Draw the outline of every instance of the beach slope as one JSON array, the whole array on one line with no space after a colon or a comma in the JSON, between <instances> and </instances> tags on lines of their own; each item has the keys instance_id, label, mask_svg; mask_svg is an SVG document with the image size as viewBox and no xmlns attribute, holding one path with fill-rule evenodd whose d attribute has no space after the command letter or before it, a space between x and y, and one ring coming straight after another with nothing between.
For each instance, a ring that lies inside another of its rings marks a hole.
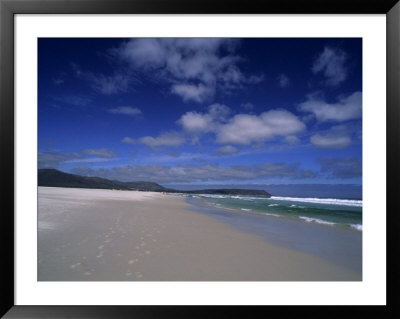
<instances>
[{"instance_id":1,"label":"beach slope","mask_svg":"<svg viewBox=\"0 0 400 319\"><path fill-rule=\"evenodd\" d=\"M38 281L240 281L342 281L361 280L360 275L315 256L302 252L270 244L261 237L256 235L242 232L216 219L190 210L190 206L179 196L150 192L44 187L38 187Z\"/></svg>"}]
</instances>

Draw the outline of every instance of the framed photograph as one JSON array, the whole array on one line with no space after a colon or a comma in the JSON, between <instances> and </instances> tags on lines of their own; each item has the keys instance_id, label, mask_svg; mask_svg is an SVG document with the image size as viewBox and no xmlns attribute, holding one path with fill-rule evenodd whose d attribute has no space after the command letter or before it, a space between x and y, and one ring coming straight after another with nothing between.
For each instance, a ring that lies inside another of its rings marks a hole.
<instances>
[{"instance_id":1,"label":"framed photograph","mask_svg":"<svg viewBox=\"0 0 400 319\"><path fill-rule=\"evenodd\" d=\"M259 311L274 315L308 313L311 305L324 312L328 308L339 315L372 310L382 318L398 310L394 301L395 266L394 251L396 219L394 213L399 105L399 4L395 1L320 1L297 1L231 4L175 1L1 1L1 121L3 200L3 240L1 313L5 318L36 317L106 318L221 315L227 311ZM243 306L237 309L213 306Z\"/></svg>"}]
</instances>

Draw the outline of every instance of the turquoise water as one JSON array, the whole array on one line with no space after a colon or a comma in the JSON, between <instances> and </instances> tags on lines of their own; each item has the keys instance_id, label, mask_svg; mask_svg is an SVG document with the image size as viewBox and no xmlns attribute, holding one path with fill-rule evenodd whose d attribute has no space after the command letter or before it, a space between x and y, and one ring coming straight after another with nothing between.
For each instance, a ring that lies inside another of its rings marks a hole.
<instances>
[{"instance_id":1,"label":"turquoise water","mask_svg":"<svg viewBox=\"0 0 400 319\"><path fill-rule=\"evenodd\" d=\"M350 228L356 231L362 231L362 200L355 200L315 198L280 197L274 196L268 198L249 196L240 196L197 194L196 195L180 194L185 197L202 199L208 204L216 208L221 208L237 210L242 212L255 213L282 218L295 219L307 223L312 223L330 226L338 226Z\"/></svg>"}]
</instances>

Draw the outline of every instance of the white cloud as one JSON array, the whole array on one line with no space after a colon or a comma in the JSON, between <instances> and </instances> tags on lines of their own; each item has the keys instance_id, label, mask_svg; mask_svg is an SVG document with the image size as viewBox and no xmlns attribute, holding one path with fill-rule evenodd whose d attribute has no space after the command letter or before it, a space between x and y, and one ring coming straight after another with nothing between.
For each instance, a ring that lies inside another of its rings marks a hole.
<instances>
[{"instance_id":1,"label":"white cloud","mask_svg":"<svg viewBox=\"0 0 400 319\"><path fill-rule=\"evenodd\" d=\"M130 82L131 80L129 76L121 73L108 76L101 74L94 75L92 74L88 74L91 81L91 86L97 91L103 94L107 95L119 93L128 91Z\"/></svg>"},{"instance_id":2,"label":"white cloud","mask_svg":"<svg viewBox=\"0 0 400 319\"><path fill-rule=\"evenodd\" d=\"M238 153L239 151L238 149L230 145L226 145L226 146L221 147L216 150L216 154L221 155L230 155Z\"/></svg>"},{"instance_id":3,"label":"white cloud","mask_svg":"<svg viewBox=\"0 0 400 319\"><path fill-rule=\"evenodd\" d=\"M99 74L95 74L91 72L81 70L79 66L73 63L72 62L72 67L76 76L81 79L85 80L94 90L100 93L107 95L119 93L128 91L129 87L133 80L133 77L129 73L122 71L117 71L110 75Z\"/></svg>"},{"instance_id":4,"label":"white cloud","mask_svg":"<svg viewBox=\"0 0 400 319\"><path fill-rule=\"evenodd\" d=\"M277 136L284 136L293 135L305 129L305 125L293 114L285 110L270 110L272 111L265 112L258 116L256 115L239 114L235 116L226 124L219 127L217 131L217 142L223 144L238 144L245 145L254 142L261 142Z\"/></svg>"},{"instance_id":5,"label":"white cloud","mask_svg":"<svg viewBox=\"0 0 400 319\"><path fill-rule=\"evenodd\" d=\"M100 148L98 149L85 149L81 151L83 154L88 155L95 156L99 156L103 158L108 158L115 157L116 155L116 153L112 150L111 150L104 148Z\"/></svg>"},{"instance_id":6,"label":"white cloud","mask_svg":"<svg viewBox=\"0 0 400 319\"><path fill-rule=\"evenodd\" d=\"M192 101L200 103L207 100L215 94L215 86L207 86L201 83L197 85L189 84L176 84L171 86L171 92L181 97L185 101Z\"/></svg>"},{"instance_id":7,"label":"white cloud","mask_svg":"<svg viewBox=\"0 0 400 319\"><path fill-rule=\"evenodd\" d=\"M201 113L192 111L188 112L181 116L181 118L176 123L180 124L185 131L191 133L204 133L216 130L217 126L222 122L227 120L226 119L231 112L230 108L225 105L216 103L209 106L207 113Z\"/></svg>"},{"instance_id":8,"label":"white cloud","mask_svg":"<svg viewBox=\"0 0 400 319\"><path fill-rule=\"evenodd\" d=\"M312 72L316 74L319 73L323 73L326 79L325 84L331 86L335 86L339 84L345 80L347 76L347 71L344 65L347 59L346 53L341 50L328 47L325 47L324 50L318 57L315 61L312 67Z\"/></svg>"},{"instance_id":9,"label":"white cloud","mask_svg":"<svg viewBox=\"0 0 400 319\"><path fill-rule=\"evenodd\" d=\"M183 129L188 132L197 133L201 132L202 133L207 132L213 129L211 124L213 120L211 116L209 114L205 114L194 112L186 112L178 121L178 123L181 124Z\"/></svg>"},{"instance_id":10,"label":"white cloud","mask_svg":"<svg viewBox=\"0 0 400 319\"><path fill-rule=\"evenodd\" d=\"M312 144L319 148L334 149L339 149L344 148L350 145L351 143L351 139L349 136L325 135L316 134L312 136L311 136L310 140Z\"/></svg>"},{"instance_id":11,"label":"white cloud","mask_svg":"<svg viewBox=\"0 0 400 319\"><path fill-rule=\"evenodd\" d=\"M352 135L358 131L358 126L352 123L343 124L334 126L332 126L329 130L321 131L317 134L311 136L310 140L313 145L319 148L334 149L341 149L351 145L352 143Z\"/></svg>"},{"instance_id":12,"label":"white cloud","mask_svg":"<svg viewBox=\"0 0 400 319\"><path fill-rule=\"evenodd\" d=\"M112 50L113 54L127 62L134 70L142 70L159 80L164 79L171 84L170 92L179 96L185 101L192 101L201 103L213 97L217 90L223 92L242 87L245 84L253 84L262 81L262 75L244 75L236 64L243 59L233 53L240 41L236 39L220 38L142 38L132 39L124 43L118 48Z\"/></svg>"},{"instance_id":13,"label":"white cloud","mask_svg":"<svg viewBox=\"0 0 400 319\"><path fill-rule=\"evenodd\" d=\"M85 149L80 152L68 153L46 152L38 152L38 168L57 168L60 164L65 163L90 162L104 162L110 160L117 155L111 150L104 148L99 149ZM93 158L84 157L84 155L95 156L99 157Z\"/></svg>"},{"instance_id":14,"label":"white cloud","mask_svg":"<svg viewBox=\"0 0 400 319\"><path fill-rule=\"evenodd\" d=\"M92 103L92 99L88 97L79 95L65 95L63 96L59 96L53 97L54 100L65 105L71 105L75 106L84 107L88 106Z\"/></svg>"},{"instance_id":15,"label":"white cloud","mask_svg":"<svg viewBox=\"0 0 400 319\"><path fill-rule=\"evenodd\" d=\"M120 141L123 143L132 144L136 144L136 141L133 139L129 137L125 137Z\"/></svg>"},{"instance_id":16,"label":"white cloud","mask_svg":"<svg viewBox=\"0 0 400 319\"><path fill-rule=\"evenodd\" d=\"M262 164L246 165L220 166L217 164L182 164L175 166L163 165L157 164L149 165L125 166L115 167L111 169L100 169L96 170L86 167L79 167L73 170L74 173L91 176L95 176L124 181L134 181L141 180L152 181L160 183L185 182L213 181L236 180L250 180L259 178L284 177L293 179L302 178L312 178L316 176L315 172L308 170L301 169L298 163L291 164L279 163L260 163Z\"/></svg>"},{"instance_id":17,"label":"white cloud","mask_svg":"<svg viewBox=\"0 0 400 319\"><path fill-rule=\"evenodd\" d=\"M282 88L288 87L290 84L290 79L284 74L280 74L277 79L278 81L279 86Z\"/></svg>"},{"instance_id":18,"label":"white cloud","mask_svg":"<svg viewBox=\"0 0 400 319\"><path fill-rule=\"evenodd\" d=\"M330 104L322 100L315 96L311 95L307 98L309 99L299 105L299 110L305 112L310 112L314 114L319 122L332 121L344 121L361 118L362 112L362 93L357 91L347 97L343 97L339 98L337 103Z\"/></svg>"},{"instance_id":19,"label":"white cloud","mask_svg":"<svg viewBox=\"0 0 400 319\"><path fill-rule=\"evenodd\" d=\"M128 106L119 106L121 107L112 108L107 111L113 114L121 114L131 116L136 116L142 114L141 110L140 109Z\"/></svg>"},{"instance_id":20,"label":"white cloud","mask_svg":"<svg viewBox=\"0 0 400 319\"><path fill-rule=\"evenodd\" d=\"M136 67L149 67L156 68L161 66L165 64L165 60L167 55L166 49L161 42L157 39L148 39L145 38L141 39L134 39L126 42L118 49L116 53Z\"/></svg>"},{"instance_id":21,"label":"white cloud","mask_svg":"<svg viewBox=\"0 0 400 319\"><path fill-rule=\"evenodd\" d=\"M230 115L231 111L231 109L225 105L223 104L214 103L208 107L208 112L211 117L215 120L222 121L226 120L226 118Z\"/></svg>"},{"instance_id":22,"label":"white cloud","mask_svg":"<svg viewBox=\"0 0 400 319\"><path fill-rule=\"evenodd\" d=\"M342 178L342 179L359 177L362 176L362 162L360 159L352 157L353 158L320 158L316 160L321 164L321 173L328 173L332 177Z\"/></svg>"},{"instance_id":23,"label":"white cloud","mask_svg":"<svg viewBox=\"0 0 400 319\"><path fill-rule=\"evenodd\" d=\"M97 157L95 158L87 158L77 159L67 160L63 163L93 163L108 162L116 160L112 158Z\"/></svg>"},{"instance_id":24,"label":"white cloud","mask_svg":"<svg viewBox=\"0 0 400 319\"><path fill-rule=\"evenodd\" d=\"M290 135L285 137L285 140L288 144L293 145L299 144L301 142L299 138L293 135Z\"/></svg>"},{"instance_id":25,"label":"white cloud","mask_svg":"<svg viewBox=\"0 0 400 319\"><path fill-rule=\"evenodd\" d=\"M57 168L60 164L69 160L78 159L82 158L82 154L76 153L77 152L71 153L67 153L47 152L39 152L38 155L38 167L41 168Z\"/></svg>"},{"instance_id":26,"label":"white cloud","mask_svg":"<svg viewBox=\"0 0 400 319\"><path fill-rule=\"evenodd\" d=\"M246 110L251 110L255 107L254 106L252 103L248 102L246 103L242 103L241 106L242 107Z\"/></svg>"},{"instance_id":27,"label":"white cloud","mask_svg":"<svg viewBox=\"0 0 400 319\"><path fill-rule=\"evenodd\" d=\"M161 134L157 137L146 136L138 139L137 142L148 146L154 148L165 146L175 147L181 145L185 142L185 139L177 132L166 132Z\"/></svg>"}]
</instances>

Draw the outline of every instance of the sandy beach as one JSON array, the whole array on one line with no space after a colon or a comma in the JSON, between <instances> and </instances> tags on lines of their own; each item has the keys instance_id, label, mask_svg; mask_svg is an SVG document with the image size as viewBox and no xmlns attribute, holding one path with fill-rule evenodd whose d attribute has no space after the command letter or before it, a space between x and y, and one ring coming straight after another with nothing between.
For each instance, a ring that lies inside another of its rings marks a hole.
<instances>
[{"instance_id":1,"label":"sandy beach","mask_svg":"<svg viewBox=\"0 0 400 319\"><path fill-rule=\"evenodd\" d=\"M313 255L269 243L261 236L240 231L223 222L192 210L182 197L159 193L109 190L38 187L38 281L253 281L338 281L361 280L360 274Z\"/></svg>"}]
</instances>

